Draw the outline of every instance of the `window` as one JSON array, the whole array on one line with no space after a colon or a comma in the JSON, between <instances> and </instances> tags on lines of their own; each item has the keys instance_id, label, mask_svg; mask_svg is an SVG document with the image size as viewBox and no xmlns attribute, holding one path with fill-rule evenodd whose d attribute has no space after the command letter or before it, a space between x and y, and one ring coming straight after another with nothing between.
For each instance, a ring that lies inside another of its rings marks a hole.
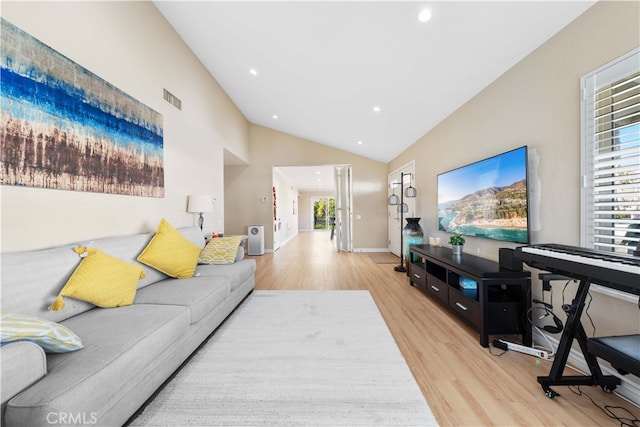
<instances>
[{"instance_id":1,"label":"window","mask_svg":"<svg viewBox=\"0 0 640 427\"><path fill-rule=\"evenodd\" d=\"M583 96L582 107L582 168L583 182L581 215L581 246L624 254L630 253L640 240L640 48L583 77L581 83Z\"/></svg>"},{"instance_id":2,"label":"window","mask_svg":"<svg viewBox=\"0 0 640 427\"><path fill-rule=\"evenodd\" d=\"M313 197L312 199L313 205L313 214L314 216L313 229L323 229L321 230L330 229L331 225L335 225L335 197Z\"/></svg>"}]
</instances>

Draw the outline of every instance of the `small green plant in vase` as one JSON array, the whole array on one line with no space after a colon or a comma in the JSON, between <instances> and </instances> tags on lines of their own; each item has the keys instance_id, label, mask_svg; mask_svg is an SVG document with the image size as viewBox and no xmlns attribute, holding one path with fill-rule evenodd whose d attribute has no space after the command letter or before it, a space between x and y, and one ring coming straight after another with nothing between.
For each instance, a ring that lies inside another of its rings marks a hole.
<instances>
[{"instance_id":1,"label":"small green plant in vase","mask_svg":"<svg viewBox=\"0 0 640 427\"><path fill-rule=\"evenodd\" d=\"M466 241L464 237L460 234L457 233L449 237L449 242L452 246L453 252L455 254L461 254L462 252L462 247L465 243Z\"/></svg>"}]
</instances>

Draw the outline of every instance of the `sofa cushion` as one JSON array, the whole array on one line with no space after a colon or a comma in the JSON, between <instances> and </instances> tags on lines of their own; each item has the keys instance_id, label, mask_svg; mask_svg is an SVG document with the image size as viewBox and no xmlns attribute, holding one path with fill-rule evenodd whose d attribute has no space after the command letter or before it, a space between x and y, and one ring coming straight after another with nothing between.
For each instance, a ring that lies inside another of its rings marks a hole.
<instances>
[{"instance_id":1,"label":"sofa cushion","mask_svg":"<svg viewBox=\"0 0 640 427\"><path fill-rule=\"evenodd\" d=\"M74 253L71 246L52 249L2 254L0 286L2 298L0 299L1 309L7 312L12 312L35 316L58 322L91 309L95 306L86 302L74 300L69 301L65 310L55 312L48 309L49 304L54 300L78 264L78 255Z\"/></svg>"},{"instance_id":2,"label":"sofa cushion","mask_svg":"<svg viewBox=\"0 0 640 427\"><path fill-rule=\"evenodd\" d=\"M212 238L200 254L198 261L199 264L231 264L235 262L238 254L238 249L243 236L233 236L229 237Z\"/></svg>"},{"instance_id":3,"label":"sofa cushion","mask_svg":"<svg viewBox=\"0 0 640 427\"><path fill-rule=\"evenodd\" d=\"M238 248L235 261L237 262L243 260L245 257L245 250L241 243L241 245Z\"/></svg>"},{"instance_id":4,"label":"sofa cushion","mask_svg":"<svg viewBox=\"0 0 640 427\"><path fill-rule=\"evenodd\" d=\"M256 263L254 259L246 259L244 260L227 265L198 265L196 272L196 275L203 277L224 277L230 280L231 291L233 291L243 283L255 276L256 267Z\"/></svg>"},{"instance_id":5,"label":"sofa cushion","mask_svg":"<svg viewBox=\"0 0 640 427\"><path fill-rule=\"evenodd\" d=\"M183 236L188 240L193 243L201 249L205 246L205 240L204 235L202 231L199 227L195 226L191 226L189 227L182 227L178 229Z\"/></svg>"},{"instance_id":6,"label":"sofa cushion","mask_svg":"<svg viewBox=\"0 0 640 427\"><path fill-rule=\"evenodd\" d=\"M201 248L190 241L164 219L162 219L155 234L149 243L140 254L137 259L140 262L156 269L171 277L182 279L189 278L193 276Z\"/></svg>"},{"instance_id":7,"label":"sofa cushion","mask_svg":"<svg viewBox=\"0 0 640 427\"><path fill-rule=\"evenodd\" d=\"M20 314L2 312L0 316L0 339L2 344L20 341L29 341L41 346L47 353L62 353L79 350L83 348L83 344L81 340L74 332L60 324L39 318Z\"/></svg>"},{"instance_id":8,"label":"sofa cushion","mask_svg":"<svg viewBox=\"0 0 640 427\"><path fill-rule=\"evenodd\" d=\"M164 352L170 347L180 343L187 331L189 323L189 313L186 307L163 305L134 305L109 309L96 308L67 320L63 323L83 338L86 347L78 352L48 355L48 375L9 401L5 411L6 424L33 425L47 425L47 413L84 414L87 420L102 418L123 396L153 372L162 361Z\"/></svg>"},{"instance_id":9,"label":"sofa cushion","mask_svg":"<svg viewBox=\"0 0 640 427\"><path fill-rule=\"evenodd\" d=\"M168 304L184 306L188 307L190 312L190 323L196 323L208 313L214 310L216 306L224 301L230 293L230 287L229 280L223 277L208 278L198 277L194 277L189 279L168 279L140 290L136 296L135 300L135 304Z\"/></svg>"},{"instance_id":10,"label":"sofa cushion","mask_svg":"<svg viewBox=\"0 0 640 427\"><path fill-rule=\"evenodd\" d=\"M72 247L80 245L95 247L112 256L128 262L139 263L136 259L153 237L153 232L133 235L117 236L76 243L53 248L1 254L0 284L1 288L0 310L36 316L58 322L94 308L93 304L78 300L67 300L65 310L53 311L47 309L71 275L78 264L78 255L73 252ZM168 278L166 274L140 263L147 277L138 281L138 289ZM198 226L180 228L178 232L201 249L204 245L204 238Z\"/></svg>"},{"instance_id":11,"label":"sofa cushion","mask_svg":"<svg viewBox=\"0 0 640 427\"><path fill-rule=\"evenodd\" d=\"M47 371L46 357L44 351L40 346L28 341L21 341L5 345L0 348L0 358L2 362L0 365L0 369L2 381L0 381L1 389L0 395L2 399L2 405L16 394L46 375Z\"/></svg>"},{"instance_id":12,"label":"sofa cushion","mask_svg":"<svg viewBox=\"0 0 640 427\"><path fill-rule=\"evenodd\" d=\"M138 264L145 270L146 277L138 281L138 289L165 279L169 276L156 269L141 263L137 259L143 249L149 244L155 233L140 234L112 237L91 241L83 242L83 245L94 247L122 260ZM178 230L185 238L200 248L204 247L204 238L202 232L199 227L195 226L178 228Z\"/></svg>"},{"instance_id":13,"label":"sofa cushion","mask_svg":"<svg viewBox=\"0 0 640 427\"><path fill-rule=\"evenodd\" d=\"M132 304L136 293L138 280L145 277L144 271L140 265L126 262L111 256L95 248L88 248L84 246L78 246L73 250L81 256L82 260L60 292L56 300L49 308L56 311L64 309L64 303L62 295L89 302L97 306L105 308L123 306Z\"/></svg>"},{"instance_id":14,"label":"sofa cushion","mask_svg":"<svg viewBox=\"0 0 640 427\"><path fill-rule=\"evenodd\" d=\"M146 247L154 235L154 232L134 235L118 236L84 242L81 244L83 245L97 248L110 255L124 261L133 263L141 266L144 270L146 277L138 281L138 288L140 288L167 278L167 275L153 268L139 262L137 258L142 250Z\"/></svg>"}]
</instances>

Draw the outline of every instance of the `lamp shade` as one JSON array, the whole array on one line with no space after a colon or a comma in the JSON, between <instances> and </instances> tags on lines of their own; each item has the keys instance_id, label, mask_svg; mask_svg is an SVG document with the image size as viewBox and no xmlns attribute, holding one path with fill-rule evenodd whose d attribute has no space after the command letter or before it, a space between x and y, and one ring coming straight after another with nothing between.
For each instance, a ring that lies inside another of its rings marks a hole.
<instances>
[{"instance_id":1,"label":"lamp shade","mask_svg":"<svg viewBox=\"0 0 640 427\"><path fill-rule=\"evenodd\" d=\"M208 212L212 211L212 197L205 195L188 195L188 201L187 212L192 213L197 213Z\"/></svg>"},{"instance_id":2,"label":"lamp shade","mask_svg":"<svg viewBox=\"0 0 640 427\"><path fill-rule=\"evenodd\" d=\"M411 198L415 198L417 195L417 191L414 187L410 186L409 187L405 189L405 197Z\"/></svg>"},{"instance_id":3,"label":"lamp shade","mask_svg":"<svg viewBox=\"0 0 640 427\"><path fill-rule=\"evenodd\" d=\"M398 205L399 203L399 198L397 195L393 194L390 197L389 195L388 204L391 205Z\"/></svg>"},{"instance_id":4,"label":"lamp shade","mask_svg":"<svg viewBox=\"0 0 640 427\"><path fill-rule=\"evenodd\" d=\"M400 213L400 212L405 213L406 213L409 211L408 204L403 202L404 203L398 204L397 208L397 212Z\"/></svg>"}]
</instances>

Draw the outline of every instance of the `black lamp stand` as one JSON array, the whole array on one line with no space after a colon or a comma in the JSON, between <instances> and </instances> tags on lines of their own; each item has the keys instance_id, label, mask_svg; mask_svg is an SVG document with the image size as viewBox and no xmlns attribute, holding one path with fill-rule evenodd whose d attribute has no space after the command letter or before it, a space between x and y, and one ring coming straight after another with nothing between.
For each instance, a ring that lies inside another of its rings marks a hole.
<instances>
[{"instance_id":1,"label":"black lamp stand","mask_svg":"<svg viewBox=\"0 0 640 427\"><path fill-rule=\"evenodd\" d=\"M204 220L203 215L204 212L199 212L198 224L201 230L203 230L203 224Z\"/></svg>"},{"instance_id":2,"label":"black lamp stand","mask_svg":"<svg viewBox=\"0 0 640 427\"><path fill-rule=\"evenodd\" d=\"M411 173L405 173L401 172L401 177L400 182L401 188L399 209L400 213L400 264L394 267L394 271L399 272L406 272L405 261L404 263L403 232L404 206L404 198L405 194L404 183L404 176L411 176ZM413 196L411 194L407 196L409 197L415 197L415 189L413 189ZM391 185L396 184L395 182Z\"/></svg>"}]
</instances>

